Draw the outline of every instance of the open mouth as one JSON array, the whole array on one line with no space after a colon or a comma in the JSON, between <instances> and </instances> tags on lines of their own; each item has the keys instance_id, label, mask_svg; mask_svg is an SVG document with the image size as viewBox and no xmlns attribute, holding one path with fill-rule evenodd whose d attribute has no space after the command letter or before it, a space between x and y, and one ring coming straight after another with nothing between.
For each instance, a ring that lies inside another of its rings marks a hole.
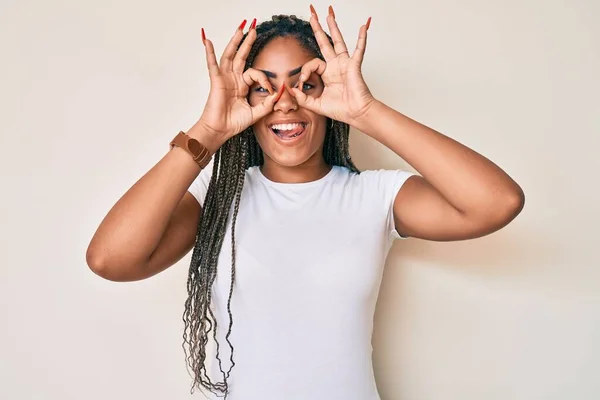
<instances>
[{"instance_id":1,"label":"open mouth","mask_svg":"<svg viewBox=\"0 0 600 400\"><path fill-rule=\"evenodd\" d=\"M292 123L273 124L269 125L269 129L276 135L280 138L284 140L291 140L296 138L302 135L306 129L307 123L303 122L296 122Z\"/></svg>"}]
</instances>

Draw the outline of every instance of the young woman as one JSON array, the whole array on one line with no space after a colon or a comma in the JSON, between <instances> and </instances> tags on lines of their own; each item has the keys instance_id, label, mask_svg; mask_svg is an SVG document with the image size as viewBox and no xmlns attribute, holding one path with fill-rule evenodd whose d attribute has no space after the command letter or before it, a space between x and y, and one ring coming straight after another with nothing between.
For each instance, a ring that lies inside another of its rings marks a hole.
<instances>
[{"instance_id":1,"label":"young woman","mask_svg":"<svg viewBox=\"0 0 600 400\"><path fill-rule=\"evenodd\" d=\"M373 315L384 262L394 239L411 237L437 241L465 240L489 234L508 224L522 209L525 197L520 187L495 164L468 148L388 107L372 95L360 72L370 20L361 27L356 48L350 54L330 8L326 21L332 37L325 33L312 6L310 23L293 16L279 15L257 26L255 19L245 35L242 22L217 63L212 42L203 36L211 84L208 100L200 119L186 134L180 133L166 156L144 176L114 205L99 227L88 248L87 261L94 273L116 282L149 278L179 261L193 246L184 316L184 347L196 387L236 400L273 399L379 399L371 363ZM420 174L397 170L357 171L348 153L349 125L374 138L411 164ZM206 346L211 335L216 345L215 357L207 357Z\"/></svg>"}]
</instances>

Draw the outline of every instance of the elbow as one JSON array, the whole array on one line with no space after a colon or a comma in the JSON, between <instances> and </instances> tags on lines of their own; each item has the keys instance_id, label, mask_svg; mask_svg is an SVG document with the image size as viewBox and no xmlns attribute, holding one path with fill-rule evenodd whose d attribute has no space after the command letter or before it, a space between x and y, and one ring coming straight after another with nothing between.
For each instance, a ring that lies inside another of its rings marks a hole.
<instances>
[{"instance_id":1,"label":"elbow","mask_svg":"<svg viewBox=\"0 0 600 400\"><path fill-rule=\"evenodd\" d=\"M96 250L90 245L86 252L86 262L90 270L95 274L101 277L106 279L110 279L110 270L101 252Z\"/></svg>"},{"instance_id":2,"label":"elbow","mask_svg":"<svg viewBox=\"0 0 600 400\"><path fill-rule=\"evenodd\" d=\"M488 234L492 233L501 229L507 225L517 217L523 209L525 204L525 196L522 190L518 189L509 194L502 196L496 196L496 198L487 202L476 212L469 214L472 226L475 227L477 232Z\"/></svg>"},{"instance_id":3,"label":"elbow","mask_svg":"<svg viewBox=\"0 0 600 400\"><path fill-rule=\"evenodd\" d=\"M124 269L115 267L114 263L111 263L103 253L103 252L96 249L91 246L86 250L86 263L91 271L98 276L107 280L117 282L122 282L130 280L127 277Z\"/></svg>"},{"instance_id":4,"label":"elbow","mask_svg":"<svg viewBox=\"0 0 600 400\"><path fill-rule=\"evenodd\" d=\"M524 207L525 203L525 195L521 187L517 186L517 189L510 195L506 201L506 206L508 216L510 220L514 219L518 215L520 214Z\"/></svg>"},{"instance_id":5,"label":"elbow","mask_svg":"<svg viewBox=\"0 0 600 400\"><path fill-rule=\"evenodd\" d=\"M129 282L144 279L152 275L149 270L147 261L141 262L132 262L130 258L115 255L107 258L106 251L98 250L97 247L90 246L87 250L86 255L86 262L90 270L98 276L107 280L115 282Z\"/></svg>"},{"instance_id":6,"label":"elbow","mask_svg":"<svg viewBox=\"0 0 600 400\"><path fill-rule=\"evenodd\" d=\"M518 189L504 197L503 201L497 201L495 206L493 208L494 211L488 220L494 221L495 230L499 229L505 226L515 219L520 214L524 207L525 203L525 195L519 186Z\"/></svg>"}]
</instances>

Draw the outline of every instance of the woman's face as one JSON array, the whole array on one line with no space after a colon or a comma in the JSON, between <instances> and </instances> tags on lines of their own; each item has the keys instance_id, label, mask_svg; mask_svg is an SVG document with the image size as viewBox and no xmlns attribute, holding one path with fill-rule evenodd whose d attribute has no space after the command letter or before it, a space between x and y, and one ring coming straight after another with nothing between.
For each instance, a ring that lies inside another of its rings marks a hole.
<instances>
[{"instance_id":1,"label":"woman's face","mask_svg":"<svg viewBox=\"0 0 600 400\"><path fill-rule=\"evenodd\" d=\"M326 117L299 107L294 97L286 89L274 107L272 112L255 123L253 129L257 140L264 153L265 163L274 162L282 166L292 167L304 164L319 164L323 163L322 149L326 130ZM296 39L291 37L279 37L268 43L255 58L253 68L264 71L274 90L279 91L283 83L288 87L294 87L297 83L300 73L300 68L307 62L316 57L302 47ZM305 81L303 90L306 95L316 97L320 96L323 90L323 85L321 77L314 73ZM250 89L248 96L249 105L259 104L269 93L256 82Z\"/></svg>"}]
</instances>

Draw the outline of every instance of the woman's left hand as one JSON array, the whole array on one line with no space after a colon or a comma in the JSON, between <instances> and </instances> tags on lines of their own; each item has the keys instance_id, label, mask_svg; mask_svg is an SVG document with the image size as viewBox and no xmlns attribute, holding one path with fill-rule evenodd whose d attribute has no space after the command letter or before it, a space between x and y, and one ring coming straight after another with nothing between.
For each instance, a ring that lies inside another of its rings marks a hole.
<instances>
[{"instance_id":1,"label":"woman's left hand","mask_svg":"<svg viewBox=\"0 0 600 400\"><path fill-rule=\"evenodd\" d=\"M310 23L325 61L316 58L303 65L297 87L290 89L300 106L317 113L342 122L355 126L361 118L375 102L362 76L361 67L366 46L367 32L370 22L370 17L365 25L360 27L358 41L354 53L350 56L341 33L335 20L335 14L330 6L327 22L334 45L330 43L318 20L316 13L311 5L311 14ZM313 72L321 76L324 86L322 94L318 97L309 96L301 91L305 82Z\"/></svg>"}]
</instances>

